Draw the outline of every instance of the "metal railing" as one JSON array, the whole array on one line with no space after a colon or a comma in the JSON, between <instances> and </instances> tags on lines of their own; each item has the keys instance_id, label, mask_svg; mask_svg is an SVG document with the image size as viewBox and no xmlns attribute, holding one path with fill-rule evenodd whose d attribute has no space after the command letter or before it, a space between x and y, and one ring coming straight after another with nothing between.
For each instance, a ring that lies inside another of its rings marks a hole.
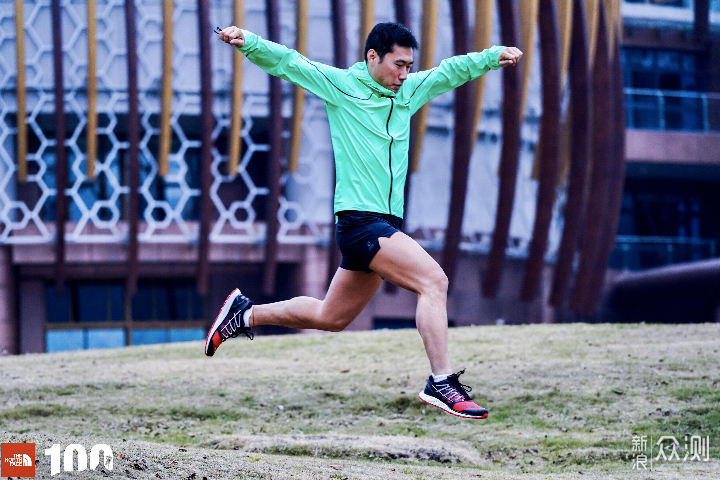
<instances>
[{"instance_id":1,"label":"metal railing","mask_svg":"<svg viewBox=\"0 0 720 480\"><path fill-rule=\"evenodd\" d=\"M675 91L655 89L625 88L627 128L666 130L695 131L720 131L720 93L714 93L687 91Z\"/></svg>"},{"instance_id":2,"label":"metal railing","mask_svg":"<svg viewBox=\"0 0 720 480\"><path fill-rule=\"evenodd\" d=\"M660 266L703 260L720 256L720 240L676 237L629 236L617 235L615 248L611 255L609 266L613 269L637 271Z\"/></svg>"},{"instance_id":3,"label":"metal railing","mask_svg":"<svg viewBox=\"0 0 720 480\"><path fill-rule=\"evenodd\" d=\"M664 6L669 6L685 8L690 8L691 4L690 0L625 0L625 3L640 4L648 4Z\"/></svg>"},{"instance_id":4,"label":"metal railing","mask_svg":"<svg viewBox=\"0 0 720 480\"><path fill-rule=\"evenodd\" d=\"M652 5L676 7L683 8L690 8L694 7L694 0L624 0L624 3L635 4L645 4ZM710 0L710 12L720 12L720 0Z\"/></svg>"}]
</instances>

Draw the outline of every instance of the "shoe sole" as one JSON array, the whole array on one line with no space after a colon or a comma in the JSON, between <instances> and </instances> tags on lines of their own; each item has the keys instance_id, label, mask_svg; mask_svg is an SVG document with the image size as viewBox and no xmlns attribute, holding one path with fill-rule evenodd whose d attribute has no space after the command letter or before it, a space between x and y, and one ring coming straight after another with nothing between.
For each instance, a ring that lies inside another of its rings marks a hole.
<instances>
[{"instance_id":1,"label":"shoe sole","mask_svg":"<svg viewBox=\"0 0 720 480\"><path fill-rule=\"evenodd\" d=\"M205 356L214 356L215 350L209 353L209 348L212 343L212 339L220 324L227 314L233 303L234 299L241 295L240 289L235 288L226 299L221 309L209 331L206 339L205 350Z\"/></svg>"},{"instance_id":2,"label":"shoe sole","mask_svg":"<svg viewBox=\"0 0 720 480\"><path fill-rule=\"evenodd\" d=\"M419 398L424 402L428 404L441 409L447 413L463 418L476 419L484 419L488 417L488 412L481 416L465 414L461 412L454 411L448 406L444 403L432 396L425 394L423 390L419 394Z\"/></svg>"}]
</instances>

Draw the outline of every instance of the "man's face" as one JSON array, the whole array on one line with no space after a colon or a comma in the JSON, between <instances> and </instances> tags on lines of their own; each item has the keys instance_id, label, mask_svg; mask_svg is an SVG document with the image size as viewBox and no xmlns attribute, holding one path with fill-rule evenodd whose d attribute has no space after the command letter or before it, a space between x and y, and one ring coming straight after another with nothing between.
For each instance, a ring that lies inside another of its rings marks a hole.
<instances>
[{"instance_id":1,"label":"man's face","mask_svg":"<svg viewBox=\"0 0 720 480\"><path fill-rule=\"evenodd\" d=\"M370 49L367 54L367 62L368 70L371 76L377 83L390 90L397 93L405 80L406 80L413 63L413 50L409 47L403 47L396 44L393 46L393 50L385 55L382 61L374 49Z\"/></svg>"}]
</instances>

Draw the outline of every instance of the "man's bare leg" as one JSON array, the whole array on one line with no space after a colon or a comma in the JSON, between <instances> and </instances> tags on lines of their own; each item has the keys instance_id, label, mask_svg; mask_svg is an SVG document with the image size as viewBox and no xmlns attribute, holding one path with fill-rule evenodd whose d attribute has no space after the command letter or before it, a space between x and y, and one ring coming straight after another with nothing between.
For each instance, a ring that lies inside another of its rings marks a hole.
<instances>
[{"instance_id":1,"label":"man's bare leg","mask_svg":"<svg viewBox=\"0 0 720 480\"><path fill-rule=\"evenodd\" d=\"M447 299L448 279L440 266L417 242L402 232L398 232L387 238L379 238L380 249L370 264L371 269L385 279L418 295L416 315L416 324L423 341L430 362L432 373L436 375L452 374L447 345Z\"/></svg>"},{"instance_id":2,"label":"man's bare leg","mask_svg":"<svg viewBox=\"0 0 720 480\"><path fill-rule=\"evenodd\" d=\"M329 331L340 331L347 327L367 305L377 291L383 279L376 273L353 271L338 268L326 295L325 299L321 301L311 297L302 296L274 303L254 306L252 325L276 325L293 328L304 329L315 329Z\"/></svg>"},{"instance_id":3,"label":"man's bare leg","mask_svg":"<svg viewBox=\"0 0 720 480\"><path fill-rule=\"evenodd\" d=\"M446 412L463 418L480 419L488 418L488 411L474 402L458 379L461 372L453 374L449 361L447 345L447 300L448 280L442 269L429 254L412 239L401 232L396 232L389 238L380 238L380 249L370 264L370 268L387 280L416 293L418 297L416 316L416 324L423 340L433 375L429 378L424 390L419 395L421 400Z\"/></svg>"}]
</instances>

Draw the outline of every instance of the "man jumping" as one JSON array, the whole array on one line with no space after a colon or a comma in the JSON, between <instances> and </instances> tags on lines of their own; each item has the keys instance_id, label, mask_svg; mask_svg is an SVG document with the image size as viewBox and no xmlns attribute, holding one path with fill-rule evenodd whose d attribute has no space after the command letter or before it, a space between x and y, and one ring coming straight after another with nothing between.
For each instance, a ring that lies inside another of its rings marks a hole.
<instances>
[{"instance_id":1,"label":"man jumping","mask_svg":"<svg viewBox=\"0 0 720 480\"><path fill-rule=\"evenodd\" d=\"M379 23L368 34L365 46L365 60L345 70L311 61L296 51L234 26L217 31L223 41L237 48L251 61L270 74L284 79L324 99L330 127L336 170L334 205L337 243L342 254L342 260L324 300L301 296L271 304L255 305L237 289L229 295L207 335L205 354L211 357L224 340L243 334L252 339L251 327L258 325L276 325L300 329L314 329L337 332L346 328L371 300L384 279L417 294L416 324L423 341L432 373L420 395L421 400L459 417L485 419L489 412L475 403L467 393L470 388L461 384L451 368L447 345L447 301L448 279L440 266L416 241L401 231L404 211L404 188L408 167L408 153L411 116L433 98L495 69L517 64L523 53L518 48L497 46L478 52L449 58L431 70L411 73L413 50L418 48L417 40L408 29L397 23Z\"/></svg>"}]
</instances>

